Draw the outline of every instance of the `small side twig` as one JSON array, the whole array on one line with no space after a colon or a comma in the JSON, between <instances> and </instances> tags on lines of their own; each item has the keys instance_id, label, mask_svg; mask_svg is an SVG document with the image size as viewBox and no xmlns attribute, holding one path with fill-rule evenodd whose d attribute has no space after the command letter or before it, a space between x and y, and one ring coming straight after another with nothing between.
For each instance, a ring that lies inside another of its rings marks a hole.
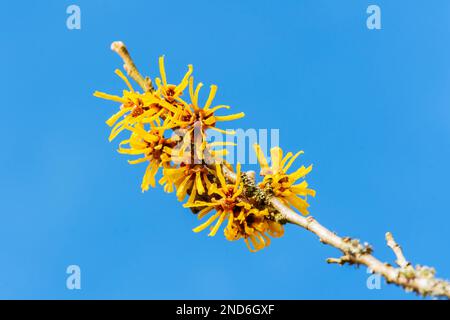
<instances>
[{"instance_id":1,"label":"small side twig","mask_svg":"<svg viewBox=\"0 0 450 320\"><path fill-rule=\"evenodd\" d=\"M405 259L402 249L394 239L391 233L387 232L385 236L386 237L387 245L391 248L395 255L397 259L395 261L398 266L402 268L405 268L411 264Z\"/></svg>"}]
</instances>

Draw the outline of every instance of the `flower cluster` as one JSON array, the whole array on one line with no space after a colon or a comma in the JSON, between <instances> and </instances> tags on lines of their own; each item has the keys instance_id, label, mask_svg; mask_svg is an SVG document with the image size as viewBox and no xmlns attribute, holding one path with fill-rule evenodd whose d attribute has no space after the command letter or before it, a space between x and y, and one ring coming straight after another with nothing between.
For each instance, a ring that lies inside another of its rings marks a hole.
<instances>
[{"instance_id":1,"label":"flower cluster","mask_svg":"<svg viewBox=\"0 0 450 320\"><path fill-rule=\"evenodd\" d=\"M217 125L221 122L234 120L244 117L244 112L224 116L215 114L222 109L230 109L227 105L212 105L218 86L211 85L208 97L202 106L199 101L199 96L203 83L194 84L192 64L178 84L168 83L163 56L159 60L160 77L155 78L156 87L140 84L142 92L135 90L127 77L119 70L114 71L126 84L127 89L123 90L122 95L113 95L96 91L94 96L120 103L120 109L105 122L112 128L108 140L113 141L121 134L127 136L119 143L118 152L137 157L127 162L131 164L147 163L141 184L142 191L146 191L158 183L163 186L166 192L175 192L177 199L181 202L186 201L183 207L190 208L204 222L192 231L199 232L209 228L209 236L214 236L224 224L223 231L226 239L231 241L243 239L251 252L257 251L269 245L270 237L281 237L284 232L283 225L274 218L273 207L261 208L244 193L246 186L242 178L240 163L234 169L220 157L226 154L226 149L214 149L234 144L226 142L207 143L207 130L213 130L226 134L233 134L233 131L220 129ZM304 214L308 213L306 195L314 195L314 191L308 188L303 178L312 169L302 167L290 175L285 173L299 154L293 155L289 152L283 159L281 148L271 149L272 164L270 168L259 146L254 146L262 168L261 173L264 178L259 187L263 189L270 189L271 193L297 209ZM224 173L225 169L233 173L234 180ZM135 71L125 68L130 76ZM302 179L300 183L294 184L298 179Z\"/></svg>"},{"instance_id":2,"label":"flower cluster","mask_svg":"<svg viewBox=\"0 0 450 320\"><path fill-rule=\"evenodd\" d=\"M135 90L126 76L119 70L114 71L127 85L128 90L123 90L122 96L113 95L96 91L93 96L121 103L119 110L105 122L112 128L108 139L112 142L123 130L128 132L130 137L120 142L118 152L131 155L138 155L142 157L128 162L132 164L147 162L147 168L142 181L141 187L143 191L147 191L150 186L155 187L155 180L159 169L163 168L163 177L159 182L165 185L166 191L172 191L174 185L183 189L189 185L177 182L184 173L173 169L188 167L195 171L191 164L203 164L207 158L213 158L219 154L224 154L225 150L216 150L212 147L228 145L226 142L207 145L206 130L211 129L223 132L228 132L216 127L217 122L242 118L244 113L222 116L216 116L217 110L230 107L222 105L211 107L218 86L212 86L207 101L203 107L198 107L199 93L202 83L197 84L194 92L194 83L192 75L193 69L192 65L188 65L188 70L178 85L168 83L164 63L164 57L159 58L160 76L154 80L158 88L154 90L139 92ZM190 103L183 100L183 93L189 85Z\"/></svg>"}]
</instances>

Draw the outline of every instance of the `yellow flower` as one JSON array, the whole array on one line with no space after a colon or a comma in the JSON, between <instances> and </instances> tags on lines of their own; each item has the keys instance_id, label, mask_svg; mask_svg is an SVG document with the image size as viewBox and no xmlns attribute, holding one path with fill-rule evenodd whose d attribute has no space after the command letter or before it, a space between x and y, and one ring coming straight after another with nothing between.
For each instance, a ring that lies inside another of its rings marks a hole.
<instances>
[{"instance_id":1,"label":"yellow flower","mask_svg":"<svg viewBox=\"0 0 450 320\"><path fill-rule=\"evenodd\" d=\"M186 203L183 207L190 208L198 207L203 209L198 214L198 218L201 219L210 212L214 210L216 211L208 220L199 226L193 229L194 232L199 232L207 228L215 221L217 221L210 231L209 236L214 236L217 232L224 220L228 217L232 218L235 207L241 202L238 198L243 191L243 185L240 179L240 164L237 165L237 172L236 174L238 178L234 184L228 184L222 172L220 164L216 163L215 173L219 183L219 187L215 182L209 188L208 195L210 195L210 201L200 201L198 200L193 203Z\"/></svg>"},{"instance_id":2,"label":"yellow flower","mask_svg":"<svg viewBox=\"0 0 450 320\"><path fill-rule=\"evenodd\" d=\"M143 124L137 124L134 128L127 125L124 127L132 132L130 138L122 141L119 145L118 152L123 154L136 155L142 155L143 157L133 160L127 161L131 164L137 164L139 163L148 162L148 165L142 180L141 187L142 191L147 191L150 186L155 187L155 177L158 172L160 167L169 167L170 165L173 148L176 144L176 141L164 138L163 130L152 129L149 131L145 130ZM128 148L123 148L124 145L128 145Z\"/></svg>"},{"instance_id":3,"label":"yellow flower","mask_svg":"<svg viewBox=\"0 0 450 320\"><path fill-rule=\"evenodd\" d=\"M159 66L161 78L156 78L155 81L157 85L157 89L156 92L162 96L167 102L174 104L181 100L181 95L183 94L183 90L188 86L188 80L193 71L192 65L188 65L188 70L184 76L180 84L176 85L168 83L164 63L164 56L159 57Z\"/></svg>"},{"instance_id":4,"label":"yellow flower","mask_svg":"<svg viewBox=\"0 0 450 320\"><path fill-rule=\"evenodd\" d=\"M208 129L216 130L216 131L227 134L232 134L235 132L222 130L216 127L217 122L234 120L239 119L245 116L244 112L223 116L215 116L215 111L222 109L229 109L230 107L226 105L218 105L211 108L212 103L217 91L217 85L210 85L210 92L206 102L201 108L199 105L199 92L203 84L199 83L194 92L194 81L193 77L190 77L189 82L189 91L191 102L190 104L185 104L185 108L180 123L183 127L188 127L192 128L196 125L204 132Z\"/></svg>"},{"instance_id":5,"label":"yellow flower","mask_svg":"<svg viewBox=\"0 0 450 320\"><path fill-rule=\"evenodd\" d=\"M312 164L308 167L302 166L291 174L287 174L288 170L299 155L303 153L302 150L294 155L289 151L284 158L282 148L275 147L270 150L271 156L271 163L270 167L259 145L255 144L254 147L261 169L261 174L264 178L259 187L272 191L275 196L279 198L285 203L295 208L300 212L305 215L309 213L307 208L309 207L307 200L307 195L315 196L315 191L308 188L308 183L304 180L297 184L295 184L297 180L302 179L312 170Z\"/></svg>"},{"instance_id":6,"label":"yellow flower","mask_svg":"<svg viewBox=\"0 0 450 320\"><path fill-rule=\"evenodd\" d=\"M197 194L201 195L205 194L212 184L210 180L214 177L214 171L203 164L183 164L180 167L168 168L163 169L163 176L160 181L160 184L164 185L165 192L172 192L175 186L177 190L176 195L179 201L183 201L188 192L190 195L187 204L192 204L196 198Z\"/></svg>"},{"instance_id":7,"label":"yellow flower","mask_svg":"<svg viewBox=\"0 0 450 320\"><path fill-rule=\"evenodd\" d=\"M159 99L154 93L150 92L140 93L135 91L126 76L118 69L114 71L127 85L129 90L123 90L123 95L121 96L112 95L98 91L94 92L94 96L105 99L115 101L121 103L120 110L108 119L106 122L110 127L114 125L109 136L109 140L112 141L127 125L131 126L138 122L149 123L156 126L160 124L159 118L169 111L175 113L177 109ZM123 117L120 121L118 120Z\"/></svg>"},{"instance_id":8,"label":"yellow flower","mask_svg":"<svg viewBox=\"0 0 450 320\"><path fill-rule=\"evenodd\" d=\"M281 237L284 233L283 225L268 218L269 214L267 209L261 210L252 207L250 204L241 202L237 205L241 208L239 210L235 210L234 214L229 219L228 224L224 231L225 236L227 240L232 241L238 240L244 238L246 245L251 252L256 252L270 245L270 238L266 235L268 234L273 237Z\"/></svg>"},{"instance_id":9,"label":"yellow flower","mask_svg":"<svg viewBox=\"0 0 450 320\"><path fill-rule=\"evenodd\" d=\"M226 134L234 134L235 132L231 130L223 130L216 127L217 122L226 121L230 121L241 118L246 115L242 112L225 116L216 116L215 111L222 109L229 109L230 107L226 105L219 105L210 108L218 87L212 84L209 95L207 100L203 107L199 107L198 98L199 100L199 92L203 84L199 83L194 91L193 77L189 77L189 88L191 103L189 104L181 100L183 106L179 113L171 118L169 122L170 126L179 130L184 136L184 141L183 146L187 147L191 145L192 141L196 152L196 158L200 159L204 159L204 152L206 148L206 130L211 129ZM216 145L233 145L229 143L223 143L217 142Z\"/></svg>"},{"instance_id":10,"label":"yellow flower","mask_svg":"<svg viewBox=\"0 0 450 320\"><path fill-rule=\"evenodd\" d=\"M255 252L269 245L270 241L269 235L273 237L281 237L284 233L283 226L279 223L271 220L267 209L262 210L252 207L252 205L239 198L243 190L243 184L240 179L240 164L237 165L236 180L235 184L228 184L223 175L220 165L216 164L215 174L220 183L220 187L213 183L208 187L210 197L210 201L192 201L192 198L183 206L190 208L201 208L197 218L201 219L214 210L215 212L201 225L193 229L194 232L199 232L205 229L215 222L214 226L210 228L209 236L214 236L224 221L228 220L226 227L224 229L225 238L230 241L238 240L243 238L248 248L251 252Z\"/></svg>"}]
</instances>

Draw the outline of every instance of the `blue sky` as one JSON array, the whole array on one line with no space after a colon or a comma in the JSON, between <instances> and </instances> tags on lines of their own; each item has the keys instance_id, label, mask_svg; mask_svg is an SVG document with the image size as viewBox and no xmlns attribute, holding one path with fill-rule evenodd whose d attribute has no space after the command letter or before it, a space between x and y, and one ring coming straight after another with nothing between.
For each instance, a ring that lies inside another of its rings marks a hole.
<instances>
[{"instance_id":1,"label":"blue sky","mask_svg":"<svg viewBox=\"0 0 450 320\"><path fill-rule=\"evenodd\" d=\"M92 97L93 91L121 92L123 85L113 72L122 62L108 49L113 40L125 41L143 74L156 75L158 55L165 54L169 77L179 79L189 63L194 64L196 79L219 85L216 103L233 105L233 110L247 113L234 127L279 129L282 149L306 151L301 162L315 166L307 181L317 190L317 197L311 200L311 214L332 230L370 242L381 259L392 262L394 258L384 243L384 232L392 231L412 262L433 265L441 277L450 277L448 183L450 179L450 44L450 2L442 0L429 2L391 1L169 1L4 1L0 15L2 111L0 173L1 217L0 228L0 298L88 299L95 298L145 298L346 299L413 299L417 297L383 282L380 290L366 289L367 270L325 264L326 257L336 257L338 252L319 243L314 235L292 226L286 226L286 235L258 254L249 253L242 242L230 243L220 236L212 238L190 231L199 222L170 195L158 189L142 194L139 188L143 166L128 166L126 158L115 153L116 144L107 142L108 128L104 122L117 106ZM79 264L82 274L82 290L66 290L66 266ZM367 5L379 4L382 14L382 30L366 29ZM72 3L81 6L81 30L66 29L66 7Z\"/></svg>"}]
</instances>

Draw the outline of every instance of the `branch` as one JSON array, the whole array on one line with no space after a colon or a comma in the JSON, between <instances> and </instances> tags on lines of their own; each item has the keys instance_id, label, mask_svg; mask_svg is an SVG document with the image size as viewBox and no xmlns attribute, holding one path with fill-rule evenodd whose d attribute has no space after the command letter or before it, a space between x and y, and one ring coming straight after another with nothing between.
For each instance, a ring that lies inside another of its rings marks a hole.
<instances>
[{"instance_id":1,"label":"branch","mask_svg":"<svg viewBox=\"0 0 450 320\"><path fill-rule=\"evenodd\" d=\"M450 298L450 283L444 280L435 278L435 269L418 265L414 268L406 260L403 255L401 248L395 241L390 233L386 234L387 245L393 250L397 258L398 268L382 262L372 255L372 248L366 243L362 244L358 239L353 239L349 237L341 237L320 224L316 219L311 216L306 217L299 215L277 197L272 197L265 193L264 190L259 189L257 193L264 193L263 197L267 198L269 203L286 222L299 226L317 235L322 243L329 245L341 251L343 256L339 258L331 258L327 259L327 263L336 263L342 265L347 264L364 265L370 269L373 273L379 274L385 278L388 283L392 283L402 287L408 291L413 291L421 295L426 296L443 297ZM226 178L235 182L236 174L223 165L223 170ZM243 179L244 183L244 188L254 188L254 185L247 185L250 180Z\"/></svg>"},{"instance_id":2,"label":"branch","mask_svg":"<svg viewBox=\"0 0 450 320\"><path fill-rule=\"evenodd\" d=\"M129 53L126 47L122 41L116 41L111 44L111 49L115 52L121 57L124 62L124 68L128 75L139 84L144 91L153 91L154 89L151 81L149 77L145 78L140 74Z\"/></svg>"},{"instance_id":3,"label":"branch","mask_svg":"<svg viewBox=\"0 0 450 320\"><path fill-rule=\"evenodd\" d=\"M255 185L255 172L242 173L244 185L244 194L251 194L258 203L262 203L275 211L274 217L277 221L290 223L301 227L317 235L320 241L341 251L343 256L339 258L327 258L328 263L364 265L373 272L382 275L388 283L394 283L409 291L413 291L424 296L445 297L450 299L450 283L441 279L435 278L435 269L418 265L414 267L406 260L400 247L389 232L386 235L387 244L393 251L396 257L397 268L382 262L372 255L372 249L368 243L361 244L359 240L348 237L341 237L323 226L311 216L305 217L300 215L294 211L279 198L271 196ZM150 78L141 77L125 46L121 41L112 42L111 49L120 55L124 62L124 68L128 74L132 78L146 91L154 91ZM222 164L222 170L226 178L232 182L236 182L236 175L226 166Z\"/></svg>"},{"instance_id":4,"label":"branch","mask_svg":"<svg viewBox=\"0 0 450 320\"><path fill-rule=\"evenodd\" d=\"M396 258L396 263L399 267L404 268L408 267L410 264L405 258L402 251L401 247L396 243L391 233L387 232L385 236L386 237L387 245L391 248L395 255L397 259Z\"/></svg>"}]
</instances>

